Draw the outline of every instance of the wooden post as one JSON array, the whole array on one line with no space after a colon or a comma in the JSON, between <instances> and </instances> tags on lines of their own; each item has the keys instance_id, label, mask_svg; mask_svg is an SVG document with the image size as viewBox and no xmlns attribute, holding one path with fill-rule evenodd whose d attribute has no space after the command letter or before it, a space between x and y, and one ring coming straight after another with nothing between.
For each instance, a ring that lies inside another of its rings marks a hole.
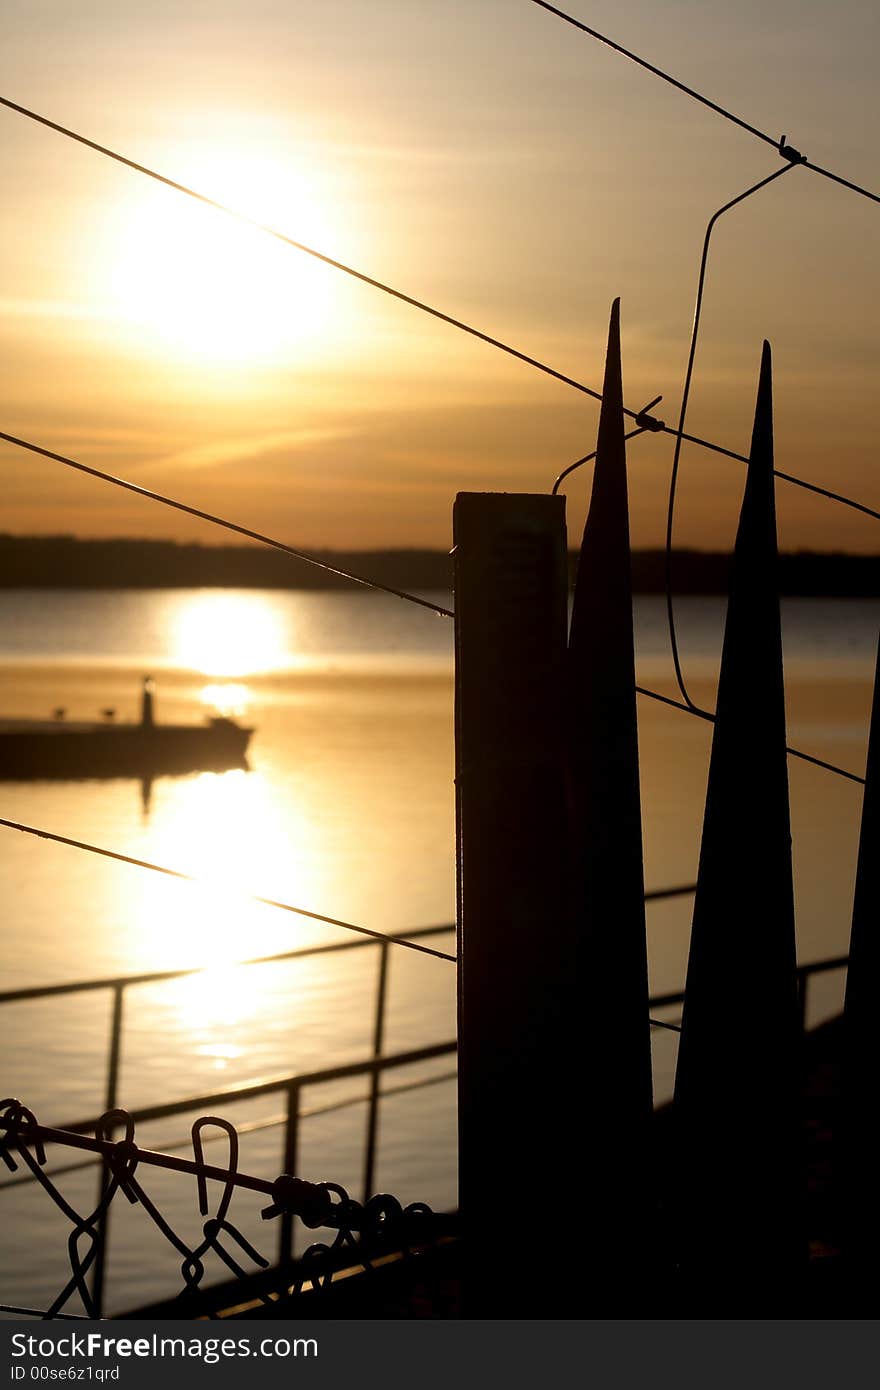
<instances>
[{"instance_id":1,"label":"wooden post","mask_svg":"<svg viewBox=\"0 0 880 1390\"><path fill-rule=\"evenodd\" d=\"M877 992L880 979L880 653L878 649L864 794L845 1001L840 1158L841 1198L844 1248L854 1279L865 1301L873 1299L880 1234L880 1190L877 1179L877 1093L880 1058L877 1025Z\"/></svg>"},{"instance_id":2,"label":"wooden post","mask_svg":"<svg viewBox=\"0 0 880 1390\"><path fill-rule=\"evenodd\" d=\"M612 306L591 501L581 547L573 605L569 655L569 749L576 842L572 887L581 939L581 977L587 986L578 1044L584 1068L580 1089L586 1135L581 1178L589 1205L589 1253L594 1275L591 1306L630 1307L644 1279L651 1213L649 1140L652 1115L652 1082L629 531L618 300Z\"/></svg>"},{"instance_id":3,"label":"wooden post","mask_svg":"<svg viewBox=\"0 0 880 1390\"><path fill-rule=\"evenodd\" d=\"M679 1160L684 1267L711 1311L727 1317L779 1306L780 1287L791 1292L791 1277L805 1251L801 1224L802 1169L798 1130L799 1032L782 655L777 572L770 347L764 344L749 466L732 567L694 914L675 1095L681 1141Z\"/></svg>"},{"instance_id":4,"label":"wooden post","mask_svg":"<svg viewBox=\"0 0 880 1390\"><path fill-rule=\"evenodd\" d=\"M549 496L459 494L454 508L456 643L456 761L458 872L460 1201L463 1233L463 1306L466 1317L574 1317L571 1267L576 1230L571 1212L580 1183L568 1141L571 1117L582 1103L575 1085L571 1030L574 1013L574 951L566 882L568 840L563 735L567 573L563 499Z\"/></svg>"}]
</instances>

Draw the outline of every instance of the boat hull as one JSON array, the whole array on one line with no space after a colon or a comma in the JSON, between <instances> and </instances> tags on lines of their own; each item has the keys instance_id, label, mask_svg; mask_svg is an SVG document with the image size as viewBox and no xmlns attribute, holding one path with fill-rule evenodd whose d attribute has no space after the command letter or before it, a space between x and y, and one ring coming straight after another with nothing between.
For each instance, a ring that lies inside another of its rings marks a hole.
<instances>
[{"instance_id":1,"label":"boat hull","mask_svg":"<svg viewBox=\"0 0 880 1390\"><path fill-rule=\"evenodd\" d=\"M35 727L0 727L0 780L43 779L77 779L133 776L150 777L162 774L247 767L245 755L252 731L229 721L218 720L204 726L126 725L65 726L62 722Z\"/></svg>"}]
</instances>

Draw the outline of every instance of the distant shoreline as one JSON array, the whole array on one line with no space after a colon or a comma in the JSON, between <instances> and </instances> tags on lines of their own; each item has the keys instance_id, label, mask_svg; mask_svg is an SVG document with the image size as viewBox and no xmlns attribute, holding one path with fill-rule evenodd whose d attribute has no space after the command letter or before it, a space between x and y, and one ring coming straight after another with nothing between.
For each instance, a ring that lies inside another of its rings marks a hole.
<instances>
[{"instance_id":1,"label":"distant shoreline","mask_svg":"<svg viewBox=\"0 0 880 1390\"><path fill-rule=\"evenodd\" d=\"M70 536L17 536L0 534L0 589L152 589L217 587L292 590L336 590L350 588L350 582L278 552L253 546L216 547L157 540L81 539ZM785 596L880 598L880 556L800 551L780 555L780 588ZM452 558L447 552L429 549L405 548L355 551L312 551L317 558L391 587L419 590L449 590L452 586ZM721 553L688 550L676 551L673 561L673 580L676 593L712 595L726 593L730 556ZM662 550L638 550L633 552L633 582L636 593L657 594L665 591L665 564ZM570 561L573 575L577 557L571 552Z\"/></svg>"}]
</instances>

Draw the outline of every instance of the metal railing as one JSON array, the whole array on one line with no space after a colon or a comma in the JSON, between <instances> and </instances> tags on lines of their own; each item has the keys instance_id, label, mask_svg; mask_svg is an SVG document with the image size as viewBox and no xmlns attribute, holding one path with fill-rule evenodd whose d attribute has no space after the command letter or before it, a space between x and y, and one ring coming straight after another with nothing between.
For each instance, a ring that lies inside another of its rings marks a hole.
<instances>
[{"instance_id":1,"label":"metal railing","mask_svg":"<svg viewBox=\"0 0 880 1390\"><path fill-rule=\"evenodd\" d=\"M135 1122L155 1120L258 1096L282 1094L286 1097L286 1112L281 1122L284 1126L284 1172L296 1173L302 1093L308 1086L362 1076L370 1077L367 1096L349 1098L344 1104L364 1103L368 1105L362 1176L363 1201L373 1194L377 1146L379 1103L383 1096L379 1080L383 1071L451 1054L457 1049L455 1039L383 1057L388 976L388 953L392 942L359 939L317 944L234 963L240 967L275 964L321 955L365 949L379 952L372 1036L372 1053L367 1059L305 1073L283 1076L130 1111ZM112 1001L102 1112L116 1111L120 1105L119 1086L127 992L138 987L159 984L202 973L204 966L147 972L49 985L30 986L0 992L0 1005L34 1000L91 993L110 992ZM94 1263L93 1299L99 1310L103 1307L107 1225L105 1216L101 1218L99 1243ZM284 1213L279 1228L279 1261L288 1258L292 1250L292 1218ZM454 932L454 926L446 924L415 929L404 935L410 941ZM60 1126L77 1134L94 1131L99 1114ZM99 1198L104 1195L108 1170L101 1168ZM429 1077L406 1088L434 1084L437 1078Z\"/></svg>"},{"instance_id":2,"label":"metal railing","mask_svg":"<svg viewBox=\"0 0 880 1390\"><path fill-rule=\"evenodd\" d=\"M129 1110L133 1122L140 1124L272 1095L284 1097L283 1113L264 1123L284 1127L282 1171L298 1173L301 1121L313 1113L302 1105L307 1088L348 1079L368 1077L367 1093L341 1098L319 1111L364 1104L367 1108L362 1175L362 1198L365 1204L374 1193L380 1101L387 1096L452 1080L455 1073L428 1076L391 1088L381 1088L382 1073L452 1055L457 1045L454 1039L383 1056L388 995L389 943L360 939L312 945L237 962L239 967L276 964L315 956L364 949L378 952L371 1055L367 1058L304 1072L283 1075ZM103 1112L118 1110L126 993L139 987L164 983L201 973L205 967L192 967L56 984L31 986L0 992L0 1004L108 991L112 998ZM847 956L836 956L800 965L797 972L801 1025L806 1027L809 984L815 976L846 969ZM92 1298L101 1315L108 1251L107 1212L100 1219L92 1282ZM281 1264L293 1255L293 1216L285 1211L279 1223L277 1258ZM683 991L652 995L650 1002L651 1012L674 1008L684 1003ZM64 1124L61 1128L75 1134L93 1133L100 1118L98 1114ZM407 939L430 938L455 931L451 923L407 931ZM648 901L691 895L693 884L646 893ZM98 1200L106 1195L108 1169L101 1166ZM32 1179L26 1175L0 1183L0 1190Z\"/></svg>"},{"instance_id":3,"label":"metal railing","mask_svg":"<svg viewBox=\"0 0 880 1390\"><path fill-rule=\"evenodd\" d=\"M159 984L203 973L205 965L177 969L146 972L45 985L28 986L0 992L0 1005L95 992L109 991L112 997L110 1033L108 1044L103 1111L114 1110L119 1104L119 1080L124 1021L126 991L143 986ZM373 1034L373 1059L380 1057L384 1041L385 1015L387 1001L388 951L392 943L367 938L317 944L229 963L234 968L274 964L321 955L373 948L379 952ZM454 925L445 924L414 929L403 934L406 940L414 941L455 932ZM94 1118L84 1122L63 1126L68 1129L79 1130L94 1126ZM371 1161L366 1177L373 1174ZM141 1119L146 1117L144 1113L136 1112Z\"/></svg>"}]
</instances>

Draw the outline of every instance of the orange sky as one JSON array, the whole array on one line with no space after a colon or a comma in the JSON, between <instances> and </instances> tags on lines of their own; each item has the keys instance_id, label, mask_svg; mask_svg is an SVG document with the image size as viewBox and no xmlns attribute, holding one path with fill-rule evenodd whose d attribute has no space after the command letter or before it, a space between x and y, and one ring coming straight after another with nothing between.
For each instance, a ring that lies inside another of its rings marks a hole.
<instances>
[{"instance_id":1,"label":"orange sky","mask_svg":"<svg viewBox=\"0 0 880 1390\"><path fill-rule=\"evenodd\" d=\"M718 206L778 166L774 151L522 0L396 3L386 0L213 0L209 3L5 0L1 93L242 208L596 386L601 384L604 333L612 296L622 296L625 394L633 409L663 391L659 415L676 420L704 223ZM456 490L547 490L560 469L595 443L596 404L496 352L9 113L0 110L0 337L0 428L305 546L447 545ZM776 357L777 466L880 505L875 442L879 207L797 169L721 221L713 247L689 427L742 452L748 443L761 338L770 337ZM844 175L878 189L876 7L867 3L684 3L573 3L574 12ZM3 530L224 539L202 525L2 446ZM729 544L742 482L741 466L689 449L683 459L679 542L707 547ZM780 485L782 545L877 550L875 523ZM660 544L672 441L646 438L630 446L634 543ZM581 526L584 480L570 487L572 530Z\"/></svg>"}]
</instances>

